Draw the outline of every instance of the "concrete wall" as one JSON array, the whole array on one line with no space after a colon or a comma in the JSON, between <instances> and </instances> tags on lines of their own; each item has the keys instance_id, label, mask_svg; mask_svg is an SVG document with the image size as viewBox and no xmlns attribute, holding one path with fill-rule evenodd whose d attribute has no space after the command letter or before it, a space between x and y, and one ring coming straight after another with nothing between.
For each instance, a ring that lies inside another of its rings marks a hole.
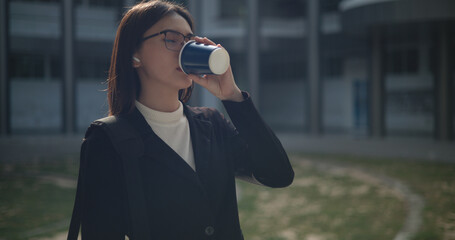
<instances>
[{"instance_id":1,"label":"concrete wall","mask_svg":"<svg viewBox=\"0 0 455 240\"><path fill-rule=\"evenodd\" d=\"M46 132L55 133L59 132L62 127L62 84L58 81L49 81L37 80L33 81L27 80L14 79L11 83L11 121L13 133L39 133ZM79 132L83 132L93 120L107 116L108 110L106 92L102 90L107 87L101 83L103 80L80 81L76 85L76 123L76 127Z\"/></svg>"},{"instance_id":2,"label":"concrete wall","mask_svg":"<svg viewBox=\"0 0 455 240\"><path fill-rule=\"evenodd\" d=\"M304 94L307 90L308 86L303 80L299 81L293 81L273 82L261 83L259 84L261 96L260 103L261 108L260 109L262 115L267 123L278 128L289 128L302 129L308 125L306 116L307 112L306 106L308 102Z\"/></svg>"},{"instance_id":3,"label":"concrete wall","mask_svg":"<svg viewBox=\"0 0 455 240\"><path fill-rule=\"evenodd\" d=\"M102 80L93 80L89 81L81 81L77 83L76 94L76 112L77 119L76 123L77 125L76 127L79 132L84 132L91 122L99 118L105 117L108 115L108 111L107 92L103 90L108 87L104 83L103 85Z\"/></svg>"},{"instance_id":4,"label":"concrete wall","mask_svg":"<svg viewBox=\"0 0 455 240\"><path fill-rule=\"evenodd\" d=\"M43 131L58 132L62 126L62 116L61 112L62 104L62 96L61 92L62 84L58 81L49 81L13 79L11 83L11 100L11 129L13 134L17 133L35 131Z\"/></svg>"}]
</instances>

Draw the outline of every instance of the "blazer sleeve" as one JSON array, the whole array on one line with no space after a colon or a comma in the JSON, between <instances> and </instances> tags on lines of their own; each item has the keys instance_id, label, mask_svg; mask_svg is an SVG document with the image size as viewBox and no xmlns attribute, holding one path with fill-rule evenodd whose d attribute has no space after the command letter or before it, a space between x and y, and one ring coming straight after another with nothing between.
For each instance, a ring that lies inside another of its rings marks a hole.
<instances>
[{"instance_id":1,"label":"blazer sleeve","mask_svg":"<svg viewBox=\"0 0 455 240\"><path fill-rule=\"evenodd\" d=\"M248 181L262 184L271 187L284 187L289 186L293 181L295 175L287 155L281 143L270 128L263 120L256 109L248 92L242 92L245 100L241 102L223 101L224 106L231 119L234 126L229 123L230 147L230 151L233 155L234 169L237 177Z\"/></svg>"},{"instance_id":2,"label":"blazer sleeve","mask_svg":"<svg viewBox=\"0 0 455 240\"><path fill-rule=\"evenodd\" d=\"M85 154L81 163L81 175L83 179L84 189L82 208L81 232L83 240L101 239L124 240L126 232L127 226L125 206L126 196L121 192L125 190L123 175L120 166L120 160L110 140L101 128L95 127L86 140L86 146L81 154Z\"/></svg>"}]
</instances>

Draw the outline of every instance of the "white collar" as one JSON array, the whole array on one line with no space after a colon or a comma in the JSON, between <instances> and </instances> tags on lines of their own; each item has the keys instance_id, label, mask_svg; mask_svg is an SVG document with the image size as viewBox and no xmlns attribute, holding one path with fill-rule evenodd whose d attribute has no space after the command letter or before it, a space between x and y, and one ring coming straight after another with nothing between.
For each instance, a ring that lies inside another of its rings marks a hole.
<instances>
[{"instance_id":1,"label":"white collar","mask_svg":"<svg viewBox=\"0 0 455 240\"><path fill-rule=\"evenodd\" d=\"M138 109L145 118L146 120L157 123L162 123L166 124L173 123L177 122L184 117L183 109L183 105L179 100L179 105L178 109L172 112L163 112L152 109L144 105L136 100L135 104Z\"/></svg>"}]
</instances>

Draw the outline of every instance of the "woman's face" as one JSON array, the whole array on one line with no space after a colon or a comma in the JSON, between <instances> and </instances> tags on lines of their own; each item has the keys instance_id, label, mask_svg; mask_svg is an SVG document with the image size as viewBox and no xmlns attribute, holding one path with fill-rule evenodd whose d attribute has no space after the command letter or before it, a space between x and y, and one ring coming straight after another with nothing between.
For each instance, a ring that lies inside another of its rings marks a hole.
<instances>
[{"instance_id":1,"label":"woman's face","mask_svg":"<svg viewBox=\"0 0 455 240\"><path fill-rule=\"evenodd\" d=\"M192 80L188 78L186 74L180 69L178 60L179 52L167 49L165 43L165 34L161 34L155 37L150 38L144 41L139 49L134 55L140 62L133 61L133 67L135 67L139 75L142 87L153 86L153 88L166 88L177 91L180 89L188 88L192 84ZM193 33L188 23L183 17L176 13L170 13L164 17L154 25L146 31L142 37L145 37L166 30L171 30L179 32L186 36Z\"/></svg>"}]
</instances>

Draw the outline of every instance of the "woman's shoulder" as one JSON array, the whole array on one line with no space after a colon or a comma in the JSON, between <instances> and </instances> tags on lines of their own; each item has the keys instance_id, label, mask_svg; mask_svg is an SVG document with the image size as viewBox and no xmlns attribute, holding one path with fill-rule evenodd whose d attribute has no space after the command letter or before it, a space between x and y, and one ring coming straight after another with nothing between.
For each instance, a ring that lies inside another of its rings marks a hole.
<instances>
[{"instance_id":1,"label":"woman's shoulder","mask_svg":"<svg viewBox=\"0 0 455 240\"><path fill-rule=\"evenodd\" d=\"M86 136L83 141L81 148L81 165L83 161L84 163L83 165L86 170L88 175L91 176L88 178L97 178L102 175L105 176L114 176L119 174L121 170L121 163L120 158L115 149L109 137L102 127L92 125L88 130Z\"/></svg>"},{"instance_id":2,"label":"woman's shoulder","mask_svg":"<svg viewBox=\"0 0 455 240\"><path fill-rule=\"evenodd\" d=\"M91 125L87 130L83 141L86 146L87 151L101 151L105 152L114 151L114 149L113 145L110 140L109 137L105 131L102 127L98 126Z\"/></svg>"}]
</instances>

